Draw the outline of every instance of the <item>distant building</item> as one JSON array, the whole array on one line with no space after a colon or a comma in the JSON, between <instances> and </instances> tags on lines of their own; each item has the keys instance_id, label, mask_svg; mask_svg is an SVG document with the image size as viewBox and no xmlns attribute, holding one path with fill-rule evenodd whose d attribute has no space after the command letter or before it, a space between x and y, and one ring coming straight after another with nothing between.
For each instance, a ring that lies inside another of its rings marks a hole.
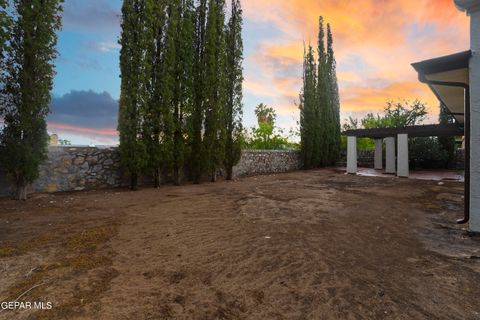
<instances>
[{"instance_id":1,"label":"distant building","mask_svg":"<svg viewBox=\"0 0 480 320\"><path fill-rule=\"evenodd\" d=\"M50 137L50 145L55 146L57 146L59 143L58 139L59 139L57 134L51 134Z\"/></svg>"}]
</instances>

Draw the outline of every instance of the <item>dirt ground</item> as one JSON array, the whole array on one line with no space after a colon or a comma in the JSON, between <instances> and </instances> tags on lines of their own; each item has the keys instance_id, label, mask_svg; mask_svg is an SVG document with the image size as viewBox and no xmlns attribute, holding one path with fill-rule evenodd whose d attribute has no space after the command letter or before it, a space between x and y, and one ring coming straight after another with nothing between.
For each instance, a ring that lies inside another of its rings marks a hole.
<instances>
[{"instance_id":1,"label":"dirt ground","mask_svg":"<svg viewBox=\"0 0 480 320\"><path fill-rule=\"evenodd\" d=\"M53 308L44 310L0 311L0 319L347 319L480 319L480 237L469 233L453 223L463 213L462 184L451 182L444 183L401 179L348 176L328 169L239 179L235 181L146 189L135 192L120 189L48 195L40 193L24 204L5 199L0 199L0 301L52 302Z\"/></svg>"}]
</instances>

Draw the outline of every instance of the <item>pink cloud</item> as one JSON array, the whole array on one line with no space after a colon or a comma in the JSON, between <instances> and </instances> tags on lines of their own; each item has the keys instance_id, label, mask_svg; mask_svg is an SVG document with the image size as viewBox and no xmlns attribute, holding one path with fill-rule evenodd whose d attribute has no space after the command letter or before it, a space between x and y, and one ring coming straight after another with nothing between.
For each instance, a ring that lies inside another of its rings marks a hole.
<instances>
[{"instance_id":1,"label":"pink cloud","mask_svg":"<svg viewBox=\"0 0 480 320\"><path fill-rule=\"evenodd\" d=\"M48 129L50 133L55 133L62 137L62 135L67 135L80 136L107 144L116 144L118 140L118 131L114 128L90 128L70 125L61 123L49 122L48 125Z\"/></svg>"}]
</instances>

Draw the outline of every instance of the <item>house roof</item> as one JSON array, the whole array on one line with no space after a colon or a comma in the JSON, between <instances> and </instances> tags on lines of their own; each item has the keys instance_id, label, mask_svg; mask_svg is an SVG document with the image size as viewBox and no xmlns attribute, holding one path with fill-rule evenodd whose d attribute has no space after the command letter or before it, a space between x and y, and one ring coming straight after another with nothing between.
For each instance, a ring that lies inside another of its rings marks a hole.
<instances>
[{"instance_id":1,"label":"house roof","mask_svg":"<svg viewBox=\"0 0 480 320\"><path fill-rule=\"evenodd\" d=\"M468 68L469 64L469 60L472 55L471 50L465 51L449 55L431 59L422 61L421 62L413 63L412 65L417 72L424 74L428 74L444 72L459 69L463 69Z\"/></svg>"},{"instance_id":2,"label":"house roof","mask_svg":"<svg viewBox=\"0 0 480 320\"><path fill-rule=\"evenodd\" d=\"M429 85L431 89L440 101L455 118L457 123L464 124L464 116L467 96L466 91L469 85L469 61L473 53L469 50L450 55L423 61L412 64L413 68L418 72L420 81Z\"/></svg>"}]
</instances>

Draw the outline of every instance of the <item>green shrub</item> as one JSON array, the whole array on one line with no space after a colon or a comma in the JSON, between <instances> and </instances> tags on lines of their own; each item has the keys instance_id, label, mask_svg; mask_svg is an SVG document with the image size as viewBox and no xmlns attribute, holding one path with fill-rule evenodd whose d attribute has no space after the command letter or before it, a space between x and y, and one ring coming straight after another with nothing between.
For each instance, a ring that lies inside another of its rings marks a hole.
<instances>
[{"instance_id":1,"label":"green shrub","mask_svg":"<svg viewBox=\"0 0 480 320\"><path fill-rule=\"evenodd\" d=\"M409 155L410 165L411 169L420 168L426 169L441 168L447 168L449 164L450 160L449 154L443 147L439 141L439 139L435 137L423 137L421 138L413 138L409 139Z\"/></svg>"},{"instance_id":2,"label":"green shrub","mask_svg":"<svg viewBox=\"0 0 480 320\"><path fill-rule=\"evenodd\" d=\"M247 134L244 140L244 149L267 150L279 150L294 149L298 149L299 145L296 143L290 142L287 138L283 136L283 131L280 129L276 129L270 123L267 122L263 123L259 123L259 128L252 128L250 134Z\"/></svg>"}]
</instances>

